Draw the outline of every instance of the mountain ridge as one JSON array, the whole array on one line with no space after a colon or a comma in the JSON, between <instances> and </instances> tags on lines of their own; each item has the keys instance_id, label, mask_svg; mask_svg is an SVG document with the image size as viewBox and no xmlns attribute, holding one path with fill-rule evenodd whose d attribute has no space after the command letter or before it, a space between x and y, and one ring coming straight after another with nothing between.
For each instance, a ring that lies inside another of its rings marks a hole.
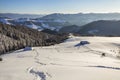
<instances>
[{"instance_id":1,"label":"mountain ridge","mask_svg":"<svg viewBox=\"0 0 120 80\"><path fill-rule=\"evenodd\" d=\"M83 26L81 26L81 28L77 33L81 34L82 35L89 35L102 36L120 36L120 30L119 32L120 28L120 20L98 20L100 21L95 21L87 24Z\"/></svg>"}]
</instances>

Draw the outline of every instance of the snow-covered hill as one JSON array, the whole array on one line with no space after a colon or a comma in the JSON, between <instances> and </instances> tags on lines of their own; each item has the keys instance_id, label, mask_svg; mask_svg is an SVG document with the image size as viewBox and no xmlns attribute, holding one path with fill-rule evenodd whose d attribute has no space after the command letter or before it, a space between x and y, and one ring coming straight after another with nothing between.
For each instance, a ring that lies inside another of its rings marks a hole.
<instances>
[{"instance_id":1,"label":"snow-covered hill","mask_svg":"<svg viewBox=\"0 0 120 80\"><path fill-rule=\"evenodd\" d=\"M11 25L11 23L7 20L11 20L13 19L3 18L5 17L0 17L0 22L2 23Z\"/></svg>"},{"instance_id":2,"label":"snow-covered hill","mask_svg":"<svg viewBox=\"0 0 120 80\"><path fill-rule=\"evenodd\" d=\"M23 51L22 49L14 52L10 54L2 55L3 60L4 61L0 62L0 80L120 80L120 62L119 58L120 52L120 37L77 37L71 36L71 38L67 40L63 43L57 45L46 47L34 47L34 50L30 51ZM80 43L80 41L89 41L90 43L83 46L81 46L75 47L76 44ZM105 56L101 56L104 52Z\"/></svg>"},{"instance_id":3,"label":"snow-covered hill","mask_svg":"<svg viewBox=\"0 0 120 80\"><path fill-rule=\"evenodd\" d=\"M67 25L68 23L65 21L58 19L55 20L51 19L53 20L49 19L38 19L40 18L36 19L25 18L13 19L8 19L5 17L0 17L0 22L5 24L14 25L21 25L32 28L32 29L36 29L40 31L45 30L43 29L48 29L52 30L59 31L59 29L63 28L62 27Z\"/></svg>"}]
</instances>

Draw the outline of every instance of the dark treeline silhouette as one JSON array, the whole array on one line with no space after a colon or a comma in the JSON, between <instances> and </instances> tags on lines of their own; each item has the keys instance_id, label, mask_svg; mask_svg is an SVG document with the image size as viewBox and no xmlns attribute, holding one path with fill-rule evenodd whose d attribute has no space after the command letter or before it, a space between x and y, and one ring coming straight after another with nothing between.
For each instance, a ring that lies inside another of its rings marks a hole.
<instances>
[{"instance_id":1,"label":"dark treeline silhouette","mask_svg":"<svg viewBox=\"0 0 120 80\"><path fill-rule=\"evenodd\" d=\"M0 55L10 51L12 51L23 48L27 46L47 46L57 44L62 42L69 37L68 36L67 34L59 34L55 35L51 34L38 31L33 29L18 25L16 26L12 25L8 25L0 23Z\"/></svg>"}]
</instances>

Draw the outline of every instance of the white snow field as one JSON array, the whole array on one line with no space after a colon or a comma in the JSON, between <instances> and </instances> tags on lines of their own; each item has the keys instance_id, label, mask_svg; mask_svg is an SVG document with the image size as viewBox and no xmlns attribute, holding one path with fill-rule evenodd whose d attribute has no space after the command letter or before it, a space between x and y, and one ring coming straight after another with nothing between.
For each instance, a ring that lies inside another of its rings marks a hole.
<instances>
[{"instance_id":1,"label":"white snow field","mask_svg":"<svg viewBox=\"0 0 120 80\"><path fill-rule=\"evenodd\" d=\"M63 43L52 46L44 47L34 47L34 50L28 51L19 50L14 52L10 54L2 55L3 60L4 61L0 62L0 80L120 80L120 61L119 57L120 51L120 37L71 37L71 38L67 40ZM76 47L74 46L80 42L81 41L89 41L90 43L83 46L80 46ZM100 55L103 53L105 53L105 57Z\"/></svg>"}]
</instances>

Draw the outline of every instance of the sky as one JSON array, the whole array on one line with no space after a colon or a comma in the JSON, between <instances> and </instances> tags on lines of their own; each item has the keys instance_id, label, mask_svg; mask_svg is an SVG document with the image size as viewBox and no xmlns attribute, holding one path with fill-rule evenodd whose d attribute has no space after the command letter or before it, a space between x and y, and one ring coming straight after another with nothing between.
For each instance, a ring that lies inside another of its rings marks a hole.
<instances>
[{"instance_id":1,"label":"sky","mask_svg":"<svg viewBox=\"0 0 120 80\"><path fill-rule=\"evenodd\" d=\"M87 13L107 13L112 12L112 13L116 12L120 13L120 0L0 0L0 13L12 13L29 14L43 14L60 13L66 13L70 14L75 13L82 13L80 12Z\"/></svg>"}]
</instances>

